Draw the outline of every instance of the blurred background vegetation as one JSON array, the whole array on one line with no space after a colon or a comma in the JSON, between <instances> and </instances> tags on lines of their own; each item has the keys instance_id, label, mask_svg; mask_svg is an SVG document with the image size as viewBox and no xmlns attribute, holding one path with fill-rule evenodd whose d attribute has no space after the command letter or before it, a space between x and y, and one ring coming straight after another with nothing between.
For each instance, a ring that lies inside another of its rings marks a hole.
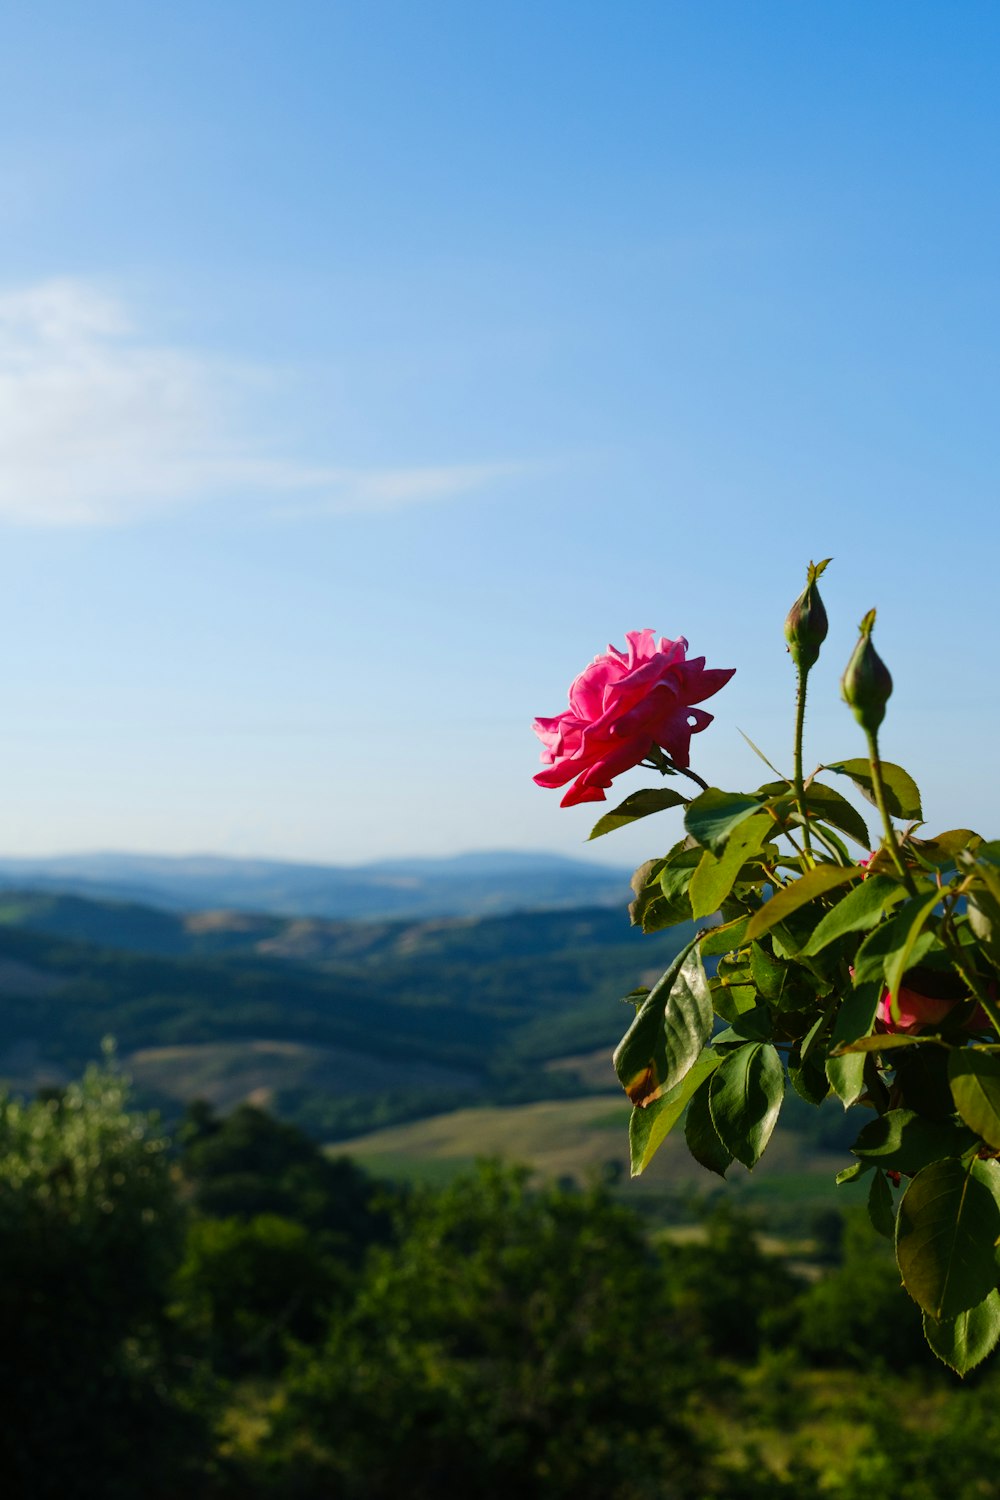
<instances>
[{"instance_id":1,"label":"blurred background vegetation","mask_svg":"<svg viewBox=\"0 0 1000 1500\"><path fill-rule=\"evenodd\" d=\"M690 1204L688 1229L654 1228L601 1184L541 1183L525 1169L485 1162L442 1187L379 1184L346 1158L330 1156L297 1128L247 1104L222 1117L204 1103L188 1109L170 1138L131 1105L123 1077L110 1062L27 1103L8 1098L0 1111L0 1317L8 1356L3 1363L3 1469L13 1496L289 1497L438 1496L446 1486L488 1496L667 1497L857 1494L871 1487L918 1500L989 1495L1000 1426L1000 1383L989 1369L960 1384L924 1348L916 1309L900 1291L890 1252L857 1213L815 1212L794 1246L764 1237L752 1215L723 1202Z\"/></svg>"},{"instance_id":2,"label":"blurred background vegetation","mask_svg":"<svg viewBox=\"0 0 1000 1500\"><path fill-rule=\"evenodd\" d=\"M220 911L176 912L76 895L13 891L0 898L0 1073L9 1088L0 1109L0 1332L3 1336L1 1470L13 1498L242 1500L431 1497L454 1485L473 1495L644 1500L879 1492L919 1500L992 1496L1000 1382L989 1367L960 1383L925 1350L917 1310L900 1289L890 1247L870 1229L859 1188L832 1186L858 1128L836 1103L816 1109L790 1094L769 1152L752 1175L734 1167L726 1184L708 1176L670 1139L640 1181L627 1180L627 1110L609 1062L626 1014L618 996L665 967L682 935L639 936L618 907L359 922ZM94 1065L107 1031L119 1046Z\"/></svg>"}]
</instances>

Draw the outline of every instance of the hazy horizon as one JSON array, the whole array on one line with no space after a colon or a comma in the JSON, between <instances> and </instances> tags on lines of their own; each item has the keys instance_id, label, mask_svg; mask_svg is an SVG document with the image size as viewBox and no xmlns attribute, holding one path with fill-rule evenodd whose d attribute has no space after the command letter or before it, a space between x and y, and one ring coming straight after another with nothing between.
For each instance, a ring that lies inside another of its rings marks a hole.
<instances>
[{"instance_id":1,"label":"hazy horizon","mask_svg":"<svg viewBox=\"0 0 1000 1500\"><path fill-rule=\"evenodd\" d=\"M491 847L440 852L430 854L412 851L360 861L285 859L269 854L229 854L207 849L193 849L167 852L163 850L111 848L64 849L23 855L11 853L0 847L0 863L37 864L108 859L128 861L209 862L257 864L274 864L350 870L413 863L443 864L479 860L502 859L589 864L616 873L629 869L629 860L617 860L585 850L580 856L555 850Z\"/></svg>"}]
</instances>

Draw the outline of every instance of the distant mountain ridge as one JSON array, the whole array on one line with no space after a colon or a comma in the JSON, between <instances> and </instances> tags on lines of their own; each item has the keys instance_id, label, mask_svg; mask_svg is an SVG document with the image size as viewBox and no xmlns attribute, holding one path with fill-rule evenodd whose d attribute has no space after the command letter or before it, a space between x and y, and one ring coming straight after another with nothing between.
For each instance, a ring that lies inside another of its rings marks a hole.
<instances>
[{"instance_id":1,"label":"distant mountain ridge","mask_svg":"<svg viewBox=\"0 0 1000 1500\"><path fill-rule=\"evenodd\" d=\"M357 866L314 864L208 855L180 856L97 853L35 858L0 858L0 888L57 891L90 898L141 903L170 910L190 910L221 907L284 916L348 920L397 919L499 915L528 910L555 910L586 905L610 905L623 902L628 893L628 872L552 854L511 851L485 851L452 856L384 860Z\"/></svg>"}]
</instances>

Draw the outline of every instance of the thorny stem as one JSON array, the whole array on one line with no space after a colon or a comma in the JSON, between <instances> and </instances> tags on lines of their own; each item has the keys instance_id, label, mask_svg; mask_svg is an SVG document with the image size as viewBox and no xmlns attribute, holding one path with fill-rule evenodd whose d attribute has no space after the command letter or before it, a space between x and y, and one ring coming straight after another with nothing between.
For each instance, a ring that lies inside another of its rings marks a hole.
<instances>
[{"instance_id":1,"label":"thorny stem","mask_svg":"<svg viewBox=\"0 0 1000 1500\"><path fill-rule=\"evenodd\" d=\"M808 669L804 670L799 666L797 673L796 715L795 726L793 784L796 801L803 827L803 841L806 855L811 865L815 863L812 847L805 796L803 773L803 745L804 723Z\"/></svg>"},{"instance_id":2,"label":"thorny stem","mask_svg":"<svg viewBox=\"0 0 1000 1500\"><path fill-rule=\"evenodd\" d=\"M868 730L867 735L870 767L876 803L882 822L887 845L896 868L908 892L911 896L916 894L916 887L911 873L904 862L896 834L887 806L882 766L878 750L877 733Z\"/></svg>"}]
</instances>

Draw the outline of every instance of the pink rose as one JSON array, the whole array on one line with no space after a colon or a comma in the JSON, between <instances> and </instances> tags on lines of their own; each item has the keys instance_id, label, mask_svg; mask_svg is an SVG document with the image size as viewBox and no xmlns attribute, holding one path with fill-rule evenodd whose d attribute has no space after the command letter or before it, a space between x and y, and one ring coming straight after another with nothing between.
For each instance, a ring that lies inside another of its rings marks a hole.
<instances>
[{"instance_id":1,"label":"pink rose","mask_svg":"<svg viewBox=\"0 0 1000 1500\"><path fill-rule=\"evenodd\" d=\"M901 985L897 997L898 1022L893 1017L889 990L885 991L878 1005L876 1013L876 1030L889 1033L916 1033L928 1026L938 1026L945 1020L957 1002L956 1000L927 996ZM965 1030L978 1031L989 1028L989 1022L981 1006L977 1006L973 1014L965 1026Z\"/></svg>"},{"instance_id":2,"label":"pink rose","mask_svg":"<svg viewBox=\"0 0 1000 1500\"><path fill-rule=\"evenodd\" d=\"M611 646L578 676L569 690L569 709L553 719L536 718L532 727L545 746L541 757L548 767L533 778L540 786L553 788L574 782L562 798L562 806L602 800L614 777L639 764L659 745L679 767L688 767L691 734L705 729L714 716L690 706L720 691L736 669L705 669L704 657L686 661L687 641L661 639L658 646L652 629L626 633L627 653Z\"/></svg>"}]
</instances>

